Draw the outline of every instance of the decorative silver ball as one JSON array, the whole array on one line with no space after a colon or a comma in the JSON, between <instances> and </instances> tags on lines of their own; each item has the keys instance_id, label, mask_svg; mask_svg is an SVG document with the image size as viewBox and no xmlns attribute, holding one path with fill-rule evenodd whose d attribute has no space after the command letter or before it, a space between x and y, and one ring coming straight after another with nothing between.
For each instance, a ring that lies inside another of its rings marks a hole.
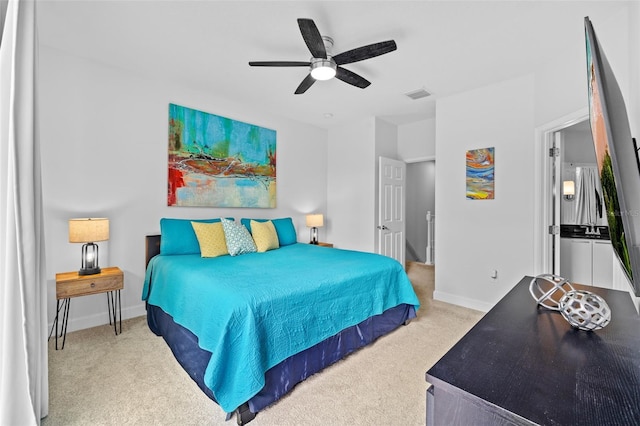
<instances>
[{"instance_id":1,"label":"decorative silver ball","mask_svg":"<svg viewBox=\"0 0 640 426\"><path fill-rule=\"evenodd\" d=\"M606 326L611 321L611 311L605 300L601 297L591 292L580 290L573 290L566 293L560 301L560 311L563 317L569 322L572 327L587 331L597 330Z\"/></svg>"},{"instance_id":2,"label":"decorative silver ball","mask_svg":"<svg viewBox=\"0 0 640 426\"><path fill-rule=\"evenodd\" d=\"M543 274L537 276L532 279L529 288L531 294L538 304L548 309L559 311L560 307L559 301L570 291L573 291L574 289L567 279L551 274Z\"/></svg>"}]
</instances>

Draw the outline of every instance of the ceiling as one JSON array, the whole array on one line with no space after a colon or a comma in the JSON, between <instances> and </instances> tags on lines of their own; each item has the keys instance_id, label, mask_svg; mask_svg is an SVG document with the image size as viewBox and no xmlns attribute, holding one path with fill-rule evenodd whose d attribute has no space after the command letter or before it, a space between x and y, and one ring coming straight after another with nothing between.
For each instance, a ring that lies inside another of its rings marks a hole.
<instances>
[{"instance_id":1,"label":"ceiling","mask_svg":"<svg viewBox=\"0 0 640 426\"><path fill-rule=\"evenodd\" d=\"M162 0L130 1L75 1L43 0L38 3L38 20L40 44L131 71L144 78L177 82L219 98L250 105L298 121L325 128L375 115L398 124L434 117L436 99L530 73L538 66L566 54L568 49L584 48L583 18L588 15L595 25L625 7L625 2L607 1L321 1L170 1ZM248 66L249 61L279 60L308 61L310 54L300 34L296 18L312 18L322 34L334 38L333 54L376 42L394 39L399 49L375 58L344 66L373 82L367 89L356 88L336 79L317 82L303 95L294 95L295 89L309 71L305 68L261 68ZM424 88L433 95L416 101L404 94Z\"/></svg>"}]
</instances>

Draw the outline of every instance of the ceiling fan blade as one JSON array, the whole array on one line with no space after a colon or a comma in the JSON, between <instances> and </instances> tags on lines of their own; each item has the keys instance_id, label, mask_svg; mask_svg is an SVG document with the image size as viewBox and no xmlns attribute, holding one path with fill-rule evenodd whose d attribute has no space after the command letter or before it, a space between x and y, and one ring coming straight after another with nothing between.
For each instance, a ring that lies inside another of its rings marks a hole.
<instances>
[{"instance_id":1,"label":"ceiling fan blade","mask_svg":"<svg viewBox=\"0 0 640 426\"><path fill-rule=\"evenodd\" d=\"M248 64L253 67L307 67L311 65L311 62L286 61L252 61Z\"/></svg>"},{"instance_id":2,"label":"ceiling fan blade","mask_svg":"<svg viewBox=\"0 0 640 426\"><path fill-rule=\"evenodd\" d=\"M313 20L304 18L300 18L297 20L303 38L309 50L314 58L327 58L326 49L321 35Z\"/></svg>"},{"instance_id":3,"label":"ceiling fan blade","mask_svg":"<svg viewBox=\"0 0 640 426\"><path fill-rule=\"evenodd\" d=\"M349 84L363 89L367 87L371 84L368 80L353 72L341 67L337 67L336 73L335 77Z\"/></svg>"},{"instance_id":4,"label":"ceiling fan blade","mask_svg":"<svg viewBox=\"0 0 640 426\"><path fill-rule=\"evenodd\" d=\"M332 57L338 65L343 65L371 58L396 50L397 48L395 41L391 40L388 41L380 42L357 48L341 53Z\"/></svg>"},{"instance_id":5,"label":"ceiling fan blade","mask_svg":"<svg viewBox=\"0 0 640 426\"><path fill-rule=\"evenodd\" d=\"M248 63L251 66L275 67L293 67L310 66L310 62L288 61L252 61Z\"/></svg>"},{"instance_id":6,"label":"ceiling fan blade","mask_svg":"<svg viewBox=\"0 0 640 426\"><path fill-rule=\"evenodd\" d=\"M308 74L306 78L302 81L298 87L295 92L295 94L301 94L305 92L314 84L316 80L310 75L312 74Z\"/></svg>"}]
</instances>

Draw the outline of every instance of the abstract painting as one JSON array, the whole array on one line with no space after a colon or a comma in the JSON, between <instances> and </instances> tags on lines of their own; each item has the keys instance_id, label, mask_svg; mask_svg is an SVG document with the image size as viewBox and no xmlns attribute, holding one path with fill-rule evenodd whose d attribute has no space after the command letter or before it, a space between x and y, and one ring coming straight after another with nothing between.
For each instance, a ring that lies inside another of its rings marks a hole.
<instances>
[{"instance_id":1,"label":"abstract painting","mask_svg":"<svg viewBox=\"0 0 640 426\"><path fill-rule=\"evenodd\" d=\"M276 208L276 131L262 127L177 105L169 104L168 168L168 188L167 205L172 206Z\"/></svg>"},{"instance_id":2,"label":"abstract painting","mask_svg":"<svg viewBox=\"0 0 640 426\"><path fill-rule=\"evenodd\" d=\"M466 198L475 200L494 199L494 147L489 148L485 148L466 151Z\"/></svg>"}]
</instances>

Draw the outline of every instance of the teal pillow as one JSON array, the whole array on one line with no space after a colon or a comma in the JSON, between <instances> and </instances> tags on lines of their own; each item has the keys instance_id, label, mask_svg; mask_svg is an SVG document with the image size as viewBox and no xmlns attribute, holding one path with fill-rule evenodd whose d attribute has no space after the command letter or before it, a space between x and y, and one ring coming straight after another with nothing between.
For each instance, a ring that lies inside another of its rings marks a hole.
<instances>
[{"instance_id":1,"label":"teal pillow","mask_svg":"<svg viewBox=\"0 0 640 426\"><path fill-rule=\"evenodd\" d=\"M272 219L256 219L242 218L241 222L251 233L250 221L253 220L260 222L271 220L275 227L279 242L279 246L284 246L296 243L297 241L297 236L295 228L292 221L291 216L286 218Z\"/></svg>"},{"instance_id":2,"label":"teal pillow","mask_svg":"<svg viewBox=\"0 0 640 426\"><path fill-rule=\"evenodd\" d=\"M160 254L165 255L200 254L200 247L191 222L199 222L210 223L219 222L221 218L211 219L202 219L198 220L188 219L162 218L160 221L161 241L160 246Z\"/></svg>"},{"instance_id":3,"label":"teal pillow","mask_svg":"<svg viewBox=\"0 0 640 426\"><path fill-rule=\"evenodd\" d=\"M256 252L257 248L253 239L245 226L236 223L226 219L222 219L222 224L225 236L226 243L229 254L232 256Z\"/></svg>"}]
</instances>

